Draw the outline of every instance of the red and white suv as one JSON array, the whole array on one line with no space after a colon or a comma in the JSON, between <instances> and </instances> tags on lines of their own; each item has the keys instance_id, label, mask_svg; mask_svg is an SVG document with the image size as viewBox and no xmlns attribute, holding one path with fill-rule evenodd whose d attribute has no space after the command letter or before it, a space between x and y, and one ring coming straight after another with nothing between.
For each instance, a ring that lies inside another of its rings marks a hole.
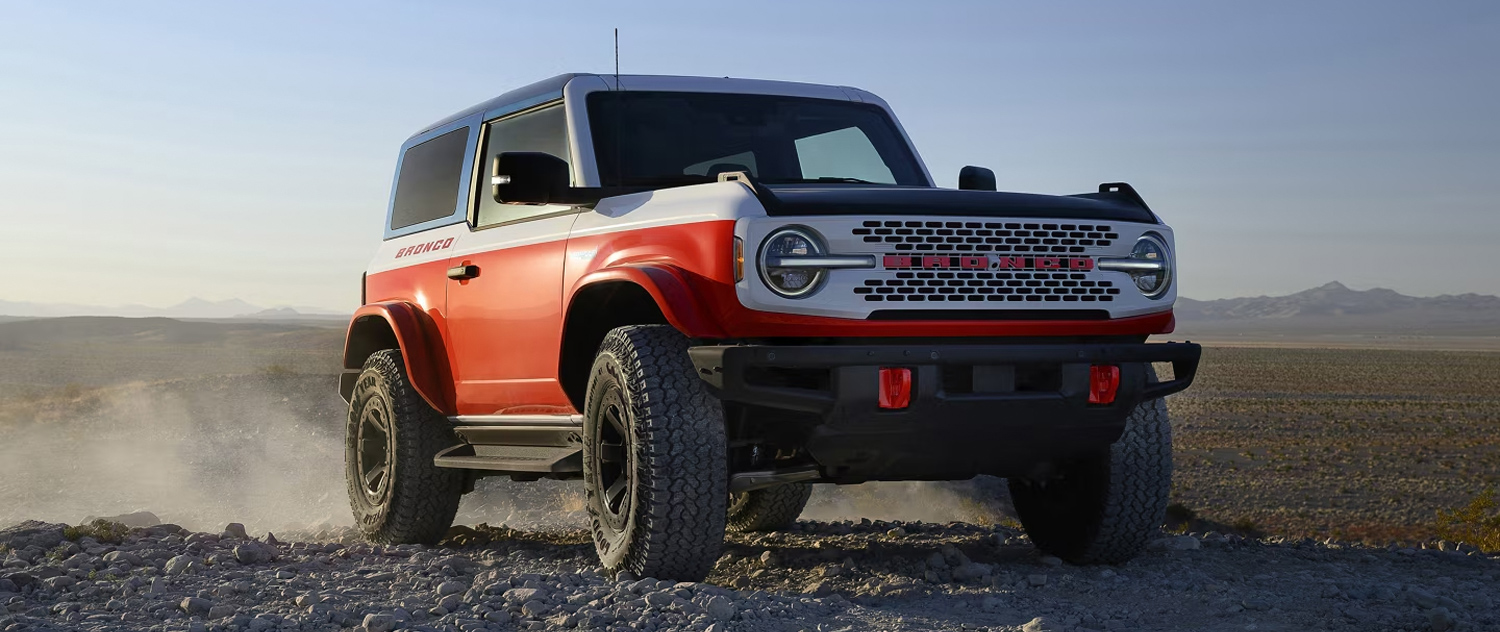
<instances>
[{"instance_id":1,"label":"red and white suv","mask_svg":"<svg viewBox=\"0 0 1500 632\"><path fill-rule=\"evenodd\" d=\"M1189 386L1200 355L1196 344L1145 342L1173 329L1173 234L1127 184L1107 184L1090 194L1055 196L997 192L989 170L965 167L958 190L938 188L887 104L869 92L847 87L736 79L578 74L541 81L453 115L411 137L401 148L383 243L364 277L364 301L348 329L341 391L350 403L346 462L351 502L364 534L381 542L436 542L448 531L461 496L482 475L583 479L597 551L606 570L689 580L703 578L719 558L724 530L776 529L796 520L814 482L966 479L983 473L1007 477L1021 521L1039 547L1072 562L1119 562L1136 554L1161 522L1170 482L1170 429L1161 397ZM1152 362L1172 362L1172 380L1157 381Z\"/></svg>"}]
</instances>

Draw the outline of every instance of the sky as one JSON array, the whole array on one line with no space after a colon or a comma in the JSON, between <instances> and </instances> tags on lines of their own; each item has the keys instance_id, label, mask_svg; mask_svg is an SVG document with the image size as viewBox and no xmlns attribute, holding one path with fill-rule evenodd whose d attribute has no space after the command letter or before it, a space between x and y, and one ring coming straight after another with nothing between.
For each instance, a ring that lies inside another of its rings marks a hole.
<instances>
[{"instance_id":1,"label":"sky","mask_svg":"<svg viewBox=\"0 0 1500 632\"><path fill-rule=\"evenodd\" d=\"M952 186L964 164L990 166L1005 190L1061 194L1093 191L1101 181L1130 181L1176 232L1182 295L1197 298L1287 294L1336 279L1356 288L1387 287L1409 294L1500 293L1494 248L1500 231L1500 2L915 2L596 3L582 2L179 2L105 3L5 0L0 10L0 241L0 300L166 306L191 297L350 311L359 301L359 277L379 241L399 143L434 120L515 87L564 72L611 72L614 28L619 28L621 72L762 78L858 86L890 102L941 186Z\"/></svg>"}]
</instances>

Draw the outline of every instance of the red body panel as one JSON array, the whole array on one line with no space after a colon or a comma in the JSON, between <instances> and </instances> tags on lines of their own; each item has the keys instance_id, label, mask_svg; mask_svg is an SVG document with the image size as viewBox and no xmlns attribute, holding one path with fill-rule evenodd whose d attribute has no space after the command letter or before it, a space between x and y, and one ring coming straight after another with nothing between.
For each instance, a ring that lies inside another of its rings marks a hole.
<instances>
[{"instance_id":1,"label":"red body panel","mask_svg":"<svg viewBox=\"0 0 1500 632\"><path fill-rule=\"evenodd\" d=\"M448 330L454 343L449 346L454 369L457 412L461 415L505 414L562 414L574 412L556 377L563 323L562 282L566 241L557 241L488 251L450 259L448 266L478 265L479 275L473 279L450 282L448 297Z\"/></svg>"},{"instance_id":2,"label":"red body panel","mask_svg":"<svg viewBox=\"0 0 1500 632\"><path fill-rule=\"evenodd\" d=\"M732 250L734 221L723 220L650 228L572 238L568 245L568 265L564 278L569 303L578 290L592 283L609 280L629 280L645 288L656 300L670 324L693 338L729 338L711 309L712 303L704 302L699 294L706 287L724 287L734 295Z\"/></svg>"},{"instance_id":3,"label":"red body panel","mask_svg":"<svg viewBox=\"0 0 1500 632\"><path fill-rule=\"evenodd\" d=\"M446 338L434 316L441 317L437 311L425 312L417 305L402 301L389 301L363 305L355 312L350 324L351 332L365 320L373 318L383 319L394 333L412 385L434 409L447 413L453 411L453 378L448 366L444 342ZM354 337L346 334L345 369L360 369L351 347Z\"/></svg>"}]
</instances>

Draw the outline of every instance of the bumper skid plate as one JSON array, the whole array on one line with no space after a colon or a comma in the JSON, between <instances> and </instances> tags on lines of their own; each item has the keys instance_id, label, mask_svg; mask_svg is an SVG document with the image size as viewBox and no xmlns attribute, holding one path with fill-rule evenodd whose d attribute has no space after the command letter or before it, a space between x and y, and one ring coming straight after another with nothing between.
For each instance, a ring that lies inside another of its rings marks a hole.
<instances>
[{"instance_id":1,"label":"bumper skid plate","mask_svg":"<svg viewBox=\"0 0 1500 632\"><path fill-rule=\"evenodd\" d=\"M1099 449L1117 440L1131 411L1141 402L1178 392L1192 384L1202 349L1193 343L1107 343L1103 344L933 345L699 346L689 351L698 373L720 399L787 413L800 420L811 420L807 433L807 451L834 477L853 481L969 478L977 474L1015 475L1036 462ZM879 407L879 370L894 367L910 369L912 380L909 406L896 410ZM1113 403L1089 404L1090 366L1119 366L1119 386ZM1149 364L1171 363L1173 376L1163 382L1148 379Z\"/></svg>"}]
</instances>

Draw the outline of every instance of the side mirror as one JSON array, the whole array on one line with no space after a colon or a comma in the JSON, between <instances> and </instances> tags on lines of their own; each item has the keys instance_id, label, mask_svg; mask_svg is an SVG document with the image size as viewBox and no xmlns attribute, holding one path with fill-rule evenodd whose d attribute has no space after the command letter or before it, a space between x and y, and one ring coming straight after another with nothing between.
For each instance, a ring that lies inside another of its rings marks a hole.
<instances>
[{"instance_id":1,"label":"side mirror","mask_svg":"<svg viewBox=\"0 0 1500 632\"><path fill-rule=\"evenodd\" d=\"M536 152L503 152L492 157L490 174L492 196L496 202L511 204L539 204L562 203L570 184L569 166L566 161L546 153Z\"/></svg>"},{"instance_id":2,"label":"side mirror","mask_svg":"<svg viewBox=\"0 0 1500 632\"><path fill-rule=\"evenodd\" d=\"M960 171L958 188L965 190L976 190L997 191L996 177L993 171L987 168L975 166L965 166Z\"/></svg>"}]
</instances>

